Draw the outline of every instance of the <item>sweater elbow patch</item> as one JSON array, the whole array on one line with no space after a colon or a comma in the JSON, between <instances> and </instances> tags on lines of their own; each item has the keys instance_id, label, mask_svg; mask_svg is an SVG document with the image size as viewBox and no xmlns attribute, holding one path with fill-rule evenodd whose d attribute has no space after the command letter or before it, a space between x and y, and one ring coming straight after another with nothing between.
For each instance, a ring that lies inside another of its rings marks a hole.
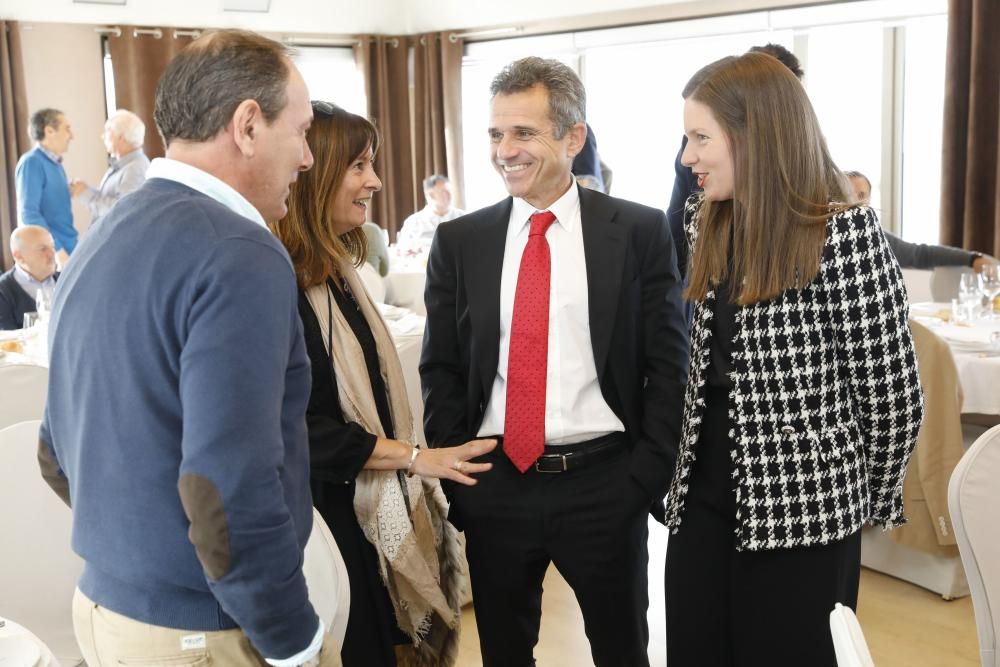
<instances>
[{"instance_id":1,"label":"sweater elbow patch","mask_svg":"<svg viewBox=\"0 0 1000 667\"><path fill-rule=\"evenodd\" d=\"M179 481L178 488L182 506L190 523L189 539L195 548L198 559L208 576L217 581L229 572L231 564L231 557L225 513L221 495L212 481L200 475L186 474Z\"/></svg>"}]
</instances>

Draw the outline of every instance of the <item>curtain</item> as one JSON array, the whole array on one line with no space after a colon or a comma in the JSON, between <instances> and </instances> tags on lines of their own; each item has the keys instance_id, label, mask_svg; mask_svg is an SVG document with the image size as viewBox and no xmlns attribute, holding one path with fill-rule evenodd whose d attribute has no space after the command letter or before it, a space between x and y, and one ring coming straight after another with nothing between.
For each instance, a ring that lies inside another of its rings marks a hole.
<instances>
[{"instance_id":1,"label":"curtain","mask_svg":"<svg viewBox=\"0 0 1000 667\"><path fill-rule=\"evenodd\" d=\"M150 159L164 156L164 148L153 118L156 86L167 65L179 51L194 39L188 36L177 36L175 29L159 28L160 37L143 33L137 34L134 28L125 26L120 36L108 35L108 47L112 62L116 102L117 108L127 109L138 115L146 125L144 151Z\"/></svg>"},{"instance_id":2,"label":"curtain","mask_svg":"<svg viewBox=\"0 0 1000 667\"><path fill-rule=\"evenodd\" d=\"M10 237L17 223L17 208L15 190L15 168L20 155L28 151L32 144L28 132L28 118L19 27L15 21L0 21L0 129L0 155L3 165L3 176L0 180L0 244L2 248L2 264L4 272L14 266L10 248Z\"/></svg>"},{"instance_id":3,"label":"curtain","mask_svg":"<svg viewBox=\"0 0 1000 667\"><path fill-rule=\"evenodd\" d=\"M421 180L433 174L446 175L452 183L455 195L454 205L464 209L463 156L461 106L461 67L464 45L460 38L451 39L448 32L424 34L411 38L414 56L414 92L413 111L415 176L417 180L418 201L422 196Z\"/></svg>"},{"instance_id":4,"label":"curtain","mask_svg":"<svg viewBox=\"0 0 1000 667\"><path fill-rule=\"evenodd\" d=\"M416 210L417 186L414 173L410 118L410 100L408 66L408 49L405 37L365 36L355 47L355 58L364 75L369 115L381 135L381 146L375 158L375 169L383 183L383 190L373 198L371 220L388 231L391 243L395 241L396 233L407 216Z\"/></svg>"},{"instance_id":5,"label":"curtain","mask_svg":"<svg viewBox=\"0 0 1000 667\"><path fill-rule=\"evenodd\" d=\"M941 239L943 243L1000 256L1000 181L998 137L1000 133L1000 51L996 45L996 32L1000 22L1000 3L995 0L950 0L949 5L942 167Z\"/></svg>"}]
</instances>

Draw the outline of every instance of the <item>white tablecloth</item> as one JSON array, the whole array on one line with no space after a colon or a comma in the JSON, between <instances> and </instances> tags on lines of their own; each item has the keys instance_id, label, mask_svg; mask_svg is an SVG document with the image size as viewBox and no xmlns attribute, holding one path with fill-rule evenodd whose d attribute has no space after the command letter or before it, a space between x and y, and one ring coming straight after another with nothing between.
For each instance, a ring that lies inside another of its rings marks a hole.
<instances>
[{"instance_id":1,"label":"white tablecloth","mask_svg":"<svg viewBox=\"0 0 1000 667\"><path fill-rule=\"evenodd\" d=\"M426 444L422 428L423 418L423 406L419 374L419 365L425 321L423 317L405 309L383 305L380 308L392 335L401 364L412 414L415 424L415 432L419 444Z\"/></svg>"},{"instance_id":2,"label":"white tablecloth","mask_svg":"<svg viewBox=\"0 0 1000 667\"><path fill-rule=\"evenodd\" d=\"M945 320L941 316L950 316L950 304L917 303L912 306L910 314L936 334L948 342L954 357L964 398L962 412L995 415L1000 415L1000 349L991 346L990 334L1000 330L1000 320L978 321L969 325L957 325Z\"/></svg>"}]
</instances>

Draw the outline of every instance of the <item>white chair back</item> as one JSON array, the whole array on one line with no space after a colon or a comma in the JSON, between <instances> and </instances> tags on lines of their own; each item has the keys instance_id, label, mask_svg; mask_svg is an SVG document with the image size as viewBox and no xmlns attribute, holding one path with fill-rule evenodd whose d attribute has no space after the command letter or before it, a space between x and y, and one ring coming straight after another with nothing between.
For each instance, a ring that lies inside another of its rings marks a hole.
<instances>
[{"instance_id":1,"label":"white chair back","mask_svg":"<svg viewBox=\"0 0 1000 667\"><path fill-rule=\"evenodd\" d=\"M0 400L0 429L28 420L40 420L43 415L46 399L48 379L48 369L42 366L27 364L0 365L0 386L3 390L3 396Z\"/></svg>"},{"instance_id":2,"label":"white chair back","mask_svg":"<svg viewBox=\"0 0 1000 667\"><path fill-rule=\"evenodd\" d=\"M33 667L60 667L60 662L55 657L50 649L36 636L32 632L15 622L4 618L0 618L0 665L10 665L14 666L29 665Z\"/></svg>"},{"instance_id":3,"label":"white chair back","mask_svg":"<svg viewBox=\"0 0 1000 667\"><path fill-rule=\"evenodd\" d=\"M874 667L874 663L859 623L853 611L838 602L830 615L830 625L838 667Z\"/></svg>"},{"instance_id":4,"label":"white chair back","mask_svg":"<svg viewBox=\"0 0 1000 667\"><path fill-rule=\"evenodd\" d=\"M0 578L0 616L15 619L40 637L63 665L76 665L83 659L74 636L71 610L73 594L84 563L70 547L72 512L42 479L37 458L39 420L23 422L0 430Z\"/></svg>"},{"instance_id":5,"label":"white chair back","mask_svg":"<svg viewBox=\"0 0 1000 667\"><path fill-rule=\"evenodd\" d=\"M305 548L304 556L303 571L308 587L310 601L335 643L338 650L342 649L348 619L350 604L350 585L346 565L332 534L319 512L314 507L312 532Z\"/></svg>"},{"instance_id":6,"label":"white chair back","mask_svg":"<svg viewBox=\"0 0 1000 667\"><path fill-rule=\"evenodd\" d=\"M997 510L1000 506L1000 426L995 426L978 438L965 454L953 472L949 486L948 502L956 537L972 596L982 663L983 667L1000 667L1000 655L996 648L997 637L1000 633L1000 533L997 529Z\"/></svg>"},{"instance_id":7,"label":"white chair back","mask_svg":"<svg viewBox=\"0 0 1000 667\"><path fill-rule=\"evenodd\" d=\"M963 274L972 272L971 267L949 266L942 266L934 269L931 273L930 283L931 301L942 303L949 303L951 299L958 297L959 291L959 285Z\"/></svg>"},{"instance_id":8,"label":"white chair back","mask_svg":"<svg viewBox=\"0 0 1000 667\"><path fill-rule=\"evenodd\" d=\"M913 269L902 269L902 273L908 297L910 303L928 302L933 301L931 286L933 271Z\"/></svg>"}]
</instances>

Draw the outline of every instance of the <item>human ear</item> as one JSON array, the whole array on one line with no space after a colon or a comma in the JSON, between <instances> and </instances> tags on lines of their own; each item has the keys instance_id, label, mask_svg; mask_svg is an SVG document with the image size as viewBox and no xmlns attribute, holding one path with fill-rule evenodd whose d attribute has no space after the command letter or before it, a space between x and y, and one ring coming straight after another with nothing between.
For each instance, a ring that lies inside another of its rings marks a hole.
<instances>
[{"instance_id":1,"label":"human ear","mask_svg":"<svg viewBox=\"0 0 1000 667\"><path fill-rule=\"evenodd\" d=\"M263 113L257 101L249 99L241 102L234 112L231 123L233 130L233 140L237 147L245 157L251 157L255 154L257 133L259 124L263 121Z\"/></svg>"}]
</instances>

